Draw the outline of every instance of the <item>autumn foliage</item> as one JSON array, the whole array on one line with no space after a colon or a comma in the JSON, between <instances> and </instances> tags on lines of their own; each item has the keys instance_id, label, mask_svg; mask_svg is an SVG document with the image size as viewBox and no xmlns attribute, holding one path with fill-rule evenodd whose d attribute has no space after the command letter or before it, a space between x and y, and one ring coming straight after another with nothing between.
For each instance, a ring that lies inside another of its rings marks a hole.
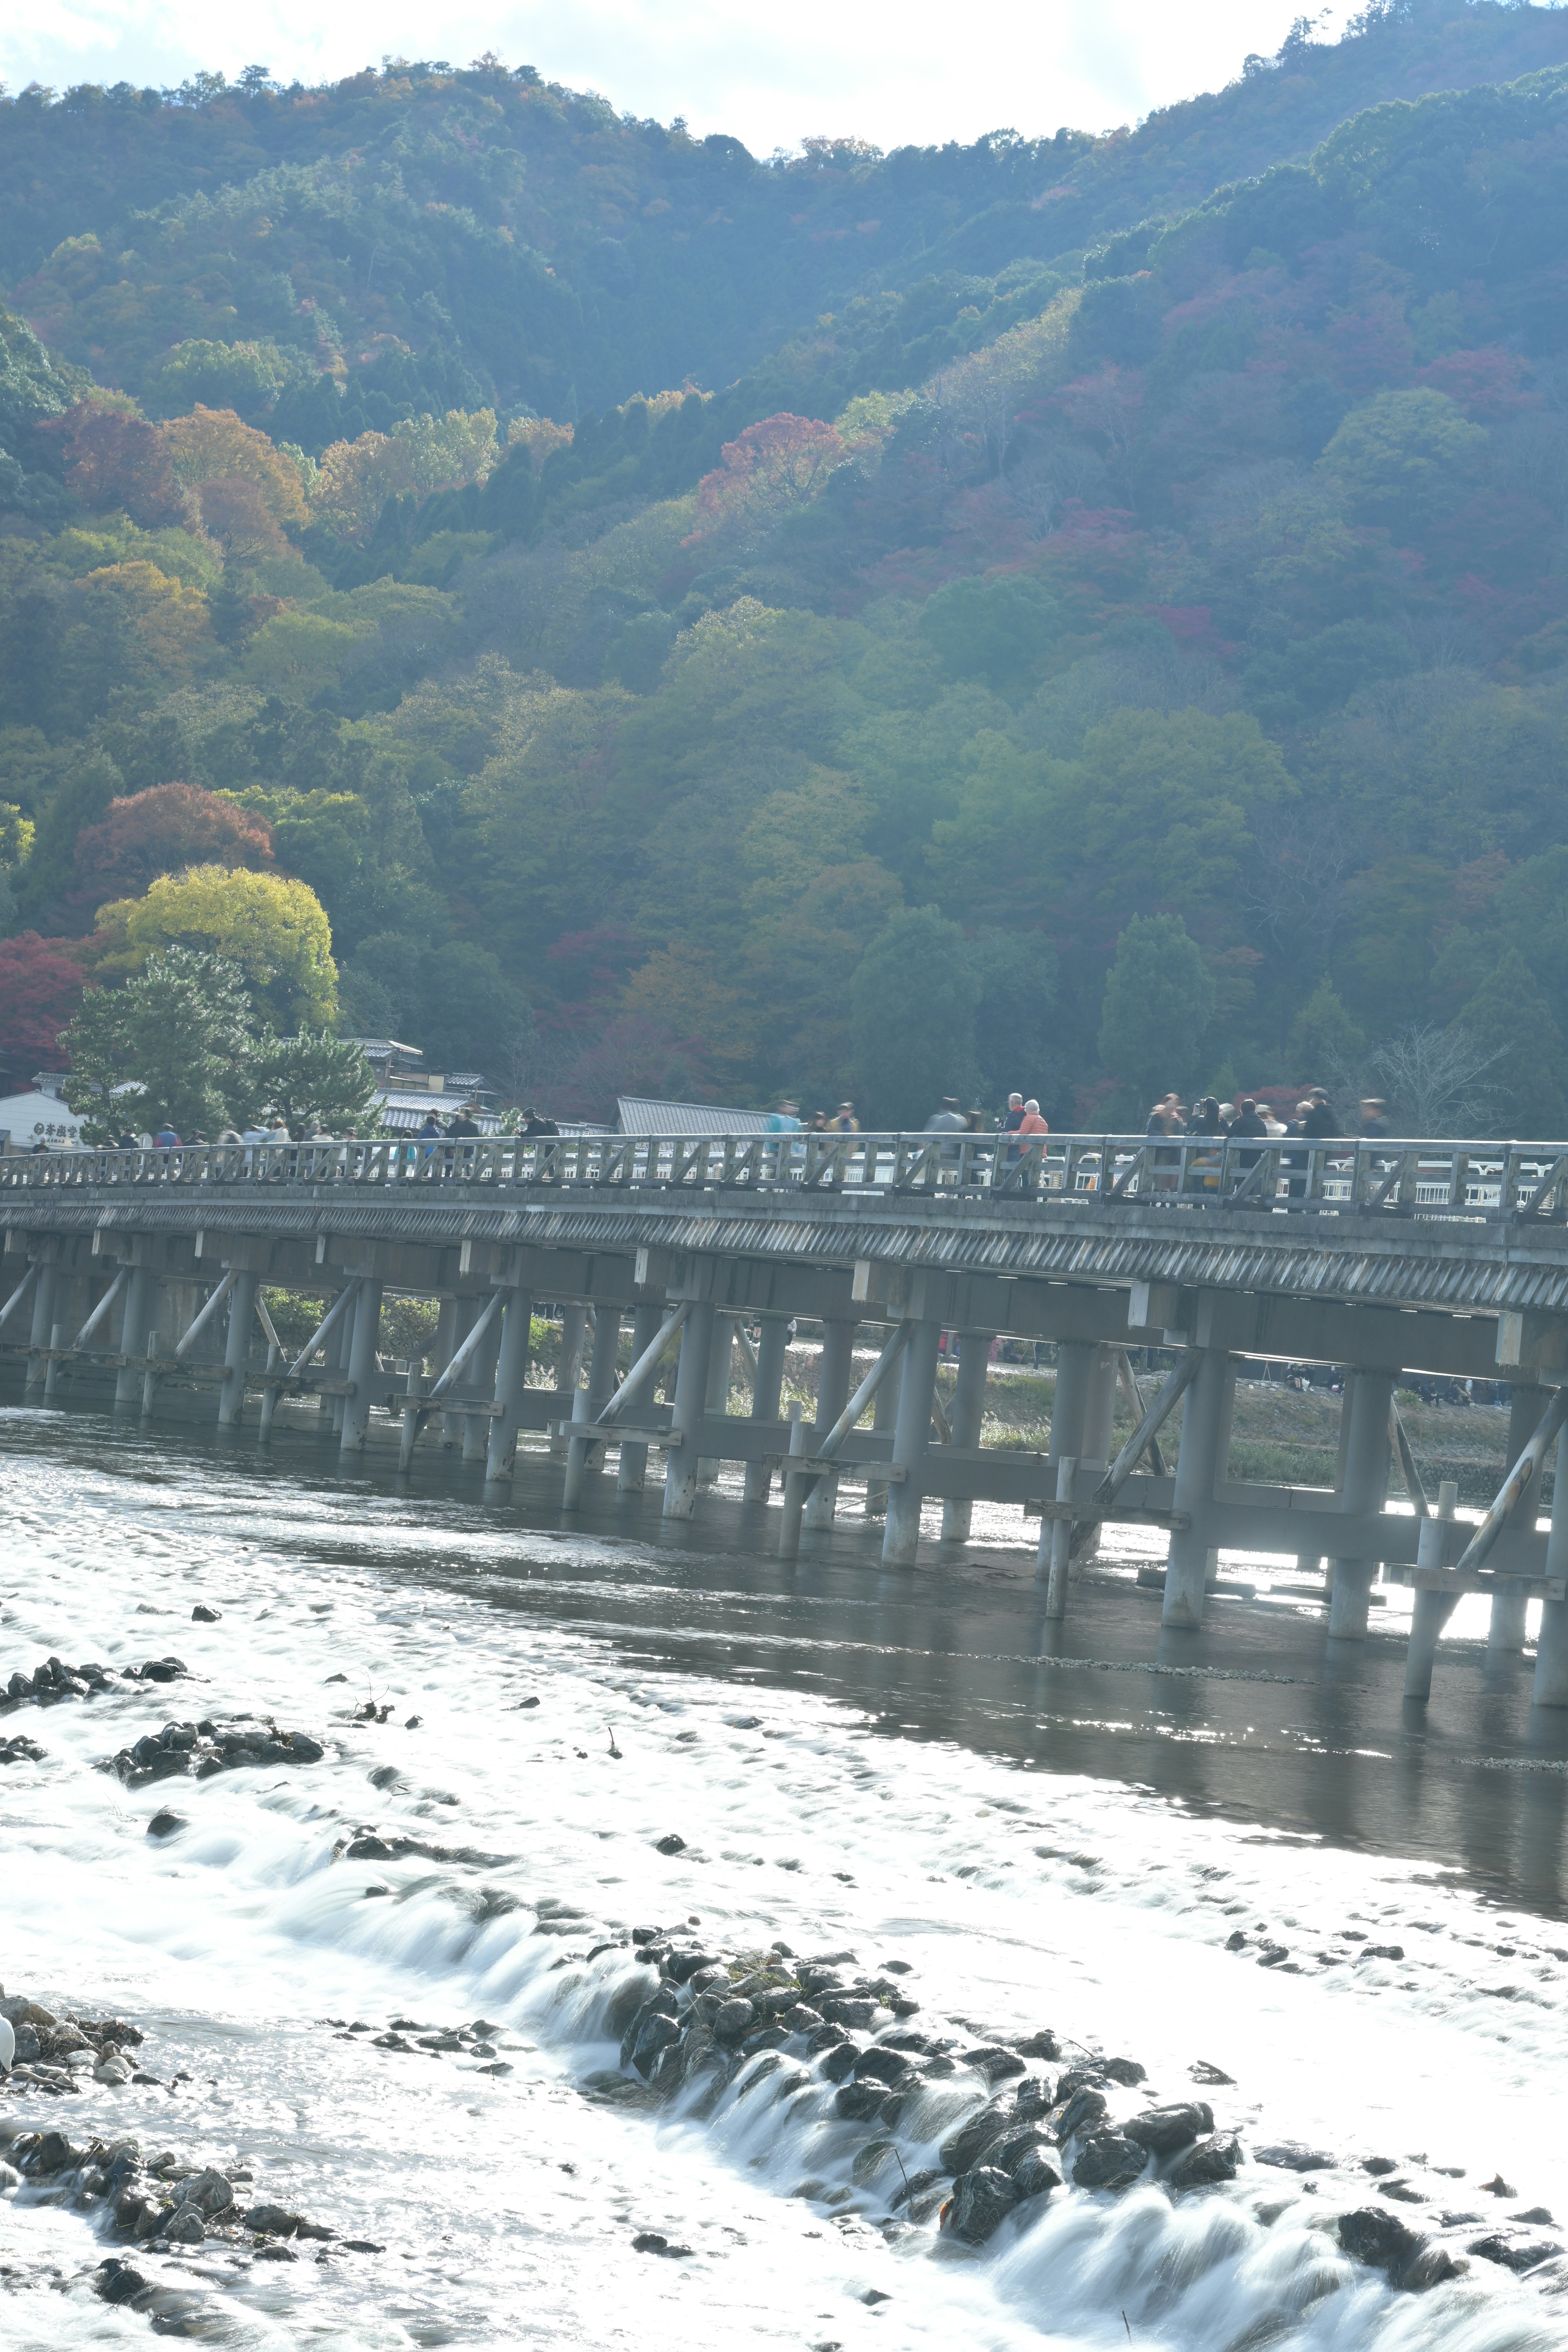
<instances>
[{"instance_id":1,"label":"autumn foliage","mask_svg":"<svg viewBox=\"0 0 1568 2352\"><path fill-rule=\"evenodd\" d=\"M820 494L831 471L845 457L845 444L831 424L782 413L748 427L722 448L722 465L703 478L697 491L697 524L686 545L722 530L741 533L759 530L811 504Z\"/></svg>"},{"instance_id":2,"label":"autumn foliage","mask_svg":"<svg viewBox=\"0 0 1568 2352\"><path fill-rule=\"evenodd\" d=\"M65 1060L57 1038L74 1014L83 995L84 969L68 943L27 931L0 943L0 1040L13 1080L30 1078L32 1066L61 1067Z\"/></svg>"},{"instance_id":3,"label":"autumn foliage","mask_svg":"<svg viewBox=\"0 0 1568 2352\"><path fill-rule=\"evenodd\" d=\"M86 920L105 900L141 896L158 876L197 865L258 869L272 866L271 835L266 821L228 799L176 781L113 802L102 821L84 828L78 836L75 857L78 884L71 908Z\"/></svg>"}]
</instances>

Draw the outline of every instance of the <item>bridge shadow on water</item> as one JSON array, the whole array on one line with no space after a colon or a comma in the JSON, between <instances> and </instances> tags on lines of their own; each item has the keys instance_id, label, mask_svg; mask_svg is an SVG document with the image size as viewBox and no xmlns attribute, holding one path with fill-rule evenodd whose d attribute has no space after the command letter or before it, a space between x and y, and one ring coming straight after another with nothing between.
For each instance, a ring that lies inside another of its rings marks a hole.
<instances>
[{"instance_id":1,"label":"bridge shadow on water","mask_svg":"<svg viewBox=\"0 0 1568 2352\"><path fill-rule=\"evenodd\" d=\"M458 1590L519 1619L589 1635L634 1666L810 1691L858 1711L885 1736L959 1744L1036 1772L1109 1779L1253 1827L1272 1840L1323 1842L1415 1859L1495 1900L1568 1917L1568 1710L1531 1711L1530 1659L1488 1674L1482 1644L1444 1643L1428 1706L1404 1700L1405 1624L1353 1643L1331 1643L1310 1602L1214 1597L1201 1633L1164 1632L1158 1591L1139 1587L1133 1551L1089 1568L1073 1587L1066 1622L1047 1623L1017 1514L976 1508L974 1542L961 1548L923 1540L915 1570L882 1570L879 1523L865 1519L854 1492L833 1531L806 1534L796 1563L774 1558L779 1512L741 1501L738 1478L725 1476L685 1526L662 1521L658 1484L622 1497L612 1478L589 1480L584 1510L561 1511L561 1468L542 1453L520 1454L512 1489L497 1496L456 1450L422 1453L406 1480L378 1450L345 1475L310 1437L279 1427L272 1453L162 1424L148 1436L92 1413L7 1414L4 1447L147 1482L199 1476L209 1507L229 1505L274 1555L374 1570L422 1588ZM266 1495L285 1481L298 1501L279 1525L268 1526Z\"/></svg>"}]
</instances>

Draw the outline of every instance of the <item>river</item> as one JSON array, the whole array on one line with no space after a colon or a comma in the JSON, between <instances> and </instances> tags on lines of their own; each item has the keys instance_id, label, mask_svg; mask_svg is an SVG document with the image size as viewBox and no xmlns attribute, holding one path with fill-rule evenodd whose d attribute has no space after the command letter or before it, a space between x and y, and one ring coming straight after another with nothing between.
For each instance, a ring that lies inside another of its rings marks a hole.
<instances>
[{"instance_id":1,"label":"river","mask_svg":"<svg viewBox=\"0 0 1568 2352\"><path fill-rule=\"evenodd\" d=\"M688 1529L661 1530L654 1494L562 1524L558 1473L535 1457L504 1507L437 1456L407 1490L379 1468L340 1478L307 1440L280 1433L274 1460L82 1413L0 1412L0 1679L50 1654L117 1667L174 1652L192 1675L0 1716L47 1752L0 1770L5 1991L142 2026L150 2084L0 2101L0 2122L115 2137L251 2176L247 2190L326 2221L338 2241L268 2265L226 2242L136 2259L157 2290L152 2312L100 2302L89 2281L109 2246L85 2214L27 2186L0 2195L0 2340L30 2352L173 2332L242 2346L926 2346L1500 2352L1568 2344L1568 2257L1544 2251L1526 2276L1479 2254L1460 2275L1413 2294L1339 2251L1333 2217L1397 2191L1387 2210L1445 2246L1560 2247L1568 2216L1564 1745L1529 1725L1527 1672L1488 1684L1476 1652L1444 1652L1426 1722L1402 1706L1400 1645L1377 1638L1333 1662L1310 1610L1287 1601L1216 1603L1204 1636L1162 1649L1158 1595L1131 1582L1142 1538L1114 1535L1060 1629L1044 1627L1017 1515L978 1513L972 1555L886 1577L856 1520L782 1570L727 1484ZM1052 2031L1065 2053L1133 2057L1148 2078L1113 2110L1195 2097L1194 2066L1232 2078L1200 2092L1246 2153L1234 2181L1175 2199L1158 2184L1033 2200L976 2249L893 2206L899 2173L797 2074L658 2105L621 2068L610 2013L643 1924L731 1952L851 1953L864 1971L903 1963L922 2032L954 2048ZM100 1761L169 1720L243 1711L311 1733L324 1759L127 1788ZM470 2055L377 2045L395 2018L428 2032L484 2019L504 2073ZM363 1834L437 1850L351 1860ZM1280 2143L1322 2155L1308 2172L1261 2160ZM184 1817L170 1837L146 1833L162 1807Z\"/></svg>"}]
</instances>

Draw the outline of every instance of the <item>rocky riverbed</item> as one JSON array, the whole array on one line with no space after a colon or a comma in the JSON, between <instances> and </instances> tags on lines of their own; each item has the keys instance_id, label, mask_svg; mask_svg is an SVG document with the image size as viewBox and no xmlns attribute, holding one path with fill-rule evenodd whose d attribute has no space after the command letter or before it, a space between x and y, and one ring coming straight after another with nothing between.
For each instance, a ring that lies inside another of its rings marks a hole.
<instances>
[{"instance_id":1,"label":"rocky riverbed","mask_svg":"<svg viewBox=\"0 0 1568 2352\"><path fill-rule=\"evenodd\" d=\"M1500 2174L1465 2189L1460 2170L1374 2153L1339 2155L1304 2142L1244 2136L1226 2099L1237 2086L1212 2062L1195 2061L1175 2095L1157 2090L1136 2057L1083 2047L1054 2026L980 2037L959 2021L925 2018L907 1961L864 1968L847 1948L798 1956L782 1937L766 1949L726 1951L682 1926L637 1927L591 1948L583 1963L597 1969L602 2027L618 2039L618 2066L580 2077L583 2096L616 2105L646 2099L700 2126L748 2100L770 2117L774 2155L809 2144L826 2172L797 2180L793 2194L831 2213L852 2203L887 2235L925 2230L933 2242L979 2252L1011 2221L1014 2234L1063 2200L1106 2200L1152 2189L1174 2206L1225 2191L1244 2170L1294 2176L1321 2200L1317 2225L1342 2253L1410 2294L1460 2278L1479 2261L1568 2294L1568 2264L1549 2209L1525 2205ZM86 2216L109 2251L91 2269L91 2289L104 2300L158 2315L160 2282L137 2262L209 2245L253 2263L294 2263L309 2244L363 2256L384 2252L383 2242L348 2235L258 2193L249 2166L145 2147L142 2135L104 2136L0 2115L0 2195L32 2205L66 2205ZM72 2015L21 1994L0 1998L0 2087L16 2098L90 2095L97 2086L175 2092L188 2074L160 2075L146 2057L143 2030L119 2018ZM506 2027L485 2018L448 2025L397 2014L381 2031L369 2020L324 2019L323 2030L396 2060L448 2060L492 2080L512 2073ZM639 2251L679 2260L691 2249L643 2231Z\"/></svg>"},{"instance_id":2,"label":"rocky riverbed","mask_svg":"<svg viewBox=\"0 0 1568 2352\"><path fill-rule=\"evenodd\" d=\"M296 1497L302 1527L265 1558L235 1542L290 1498L205 1461L189 1480L111 1476L83 1487L61 1543L10 1499L41 1572L0 1603L0 1652L26 1673L5 1735L31 1742L0 1778L5 1835L26 1892L7 1914L0 2336L42 2352L173 2331L344 2352L537 2338L580 2352L635 2336L644 2352L743 2340L763 2352L1131 2342L1138 2352L1214 2352L1243 2341L1316 2352L1543 2352L1568 2313L1567 2177L1551 2123L1568 2000L1568 1939L1554 1922L1491 1911L1455 1878L1205 1818L1163 1798L903 1734L928 1606L973 1607L977 1579L858 1587L817 1655L837 1671L857 1638L879 1709L764 1680L738 1564L722 1673L607 1647L599 1622L635 1594L676 1646L707 1606L681 1555L553 1533L532 1540L472 1512L445 1514L438 1580L426 1508L326 1488ZM1311 1685L1173 1678L1150 1670L1138 1698L1198 1760L1219 1698L1310 1722ZM1130 1678L1042 1661L1033 1703L1125 1711ZM1521 1818L1551 1830L1562 1793L1542 1772Z\"/></svg>"}]
</instances>

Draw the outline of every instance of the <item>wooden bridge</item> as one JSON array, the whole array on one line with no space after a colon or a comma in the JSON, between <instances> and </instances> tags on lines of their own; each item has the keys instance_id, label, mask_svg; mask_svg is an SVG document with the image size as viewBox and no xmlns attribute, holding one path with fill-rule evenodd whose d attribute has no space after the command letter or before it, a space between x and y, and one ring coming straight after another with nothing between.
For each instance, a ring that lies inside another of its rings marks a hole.
<instances>
[{"instance_id":1,"label":"wooden bridge","mask_svg":"<svg viewBox=\"0 0 1568 2352\"><path fill-rule=\"evenodd\" d=\"M1164 1624L1199 1627L1222 1549L1286 1555L1324 1580L1331 1640L1363 1638L1375 1580L1415 1586L1406 1695L1427 1697L1437 1637L1460 1594L1489 1593L1492 1660L1521 1651L1528 1599L1542 1601L1534 1701L1568 1705L1568 1145L1522 1143L800 1135L350 1142L16 1155L0 1160L0 1347L30 1402L101 1397L144 1415L205 1391L222 1430L238 1432L253 1398L266 1443L280 1400L315 1400L318 1430L352 1460L384 1426L406 1470L437 1428L499 1487L512 1477L521 1434L549 1432L564 1462L564 1507L579 1508L614 1454L620 1493L642 1489L651 1451L664 1458L663 1515L687 1520L721 1461L743 1464L747 1503L778 1501L776 1545L785 1555L842 1512L856 1484L889 1568L914 1562L925 1502L941 1501L941 1539L964 1543L977 1499L1038 1515L1047 1613L1066 1612L1073 1573L1109 1521L1167 1529ZM1336 1481L1331 1490L1239 1483L1227 1475L1234 1379L1247 1358L1335 1364L1346 1371ZM1479 1526L1456 1520L1452 1489L1426 1498L1393 1402L1401 1373L1506 1381L1513 1402L1497 1502ZM1058 1387L1047 1454L980 1444L991 1341L999 1335L1054 1344ZM440 1300L434 1371L387 1370L377 1345L386 1291ZM812 1318L823 1328L816 1421L780 1412L788 1325ZM290 1356L270 1324L263 1286L324 1300L319 1328ZM561 1370L553 1389L530 1381L534 1303L560 1310ZM1129 1349L1174 1351L1156 1394L1140 1393ZM1415 1511L1384 1508L1392 1449L1398 1447ZM935 1395L944 1332L959 1362L950 1417ZM1139 1425L1115 1455L1110 1436L1119 1386ZM1534 1509L1549 1451L1558 1477L1549 1528ZM1184 1398L1173 1465L1161 1454L1160 1430ZM730 1411L736 1353L743 1356L750 1412ZM876 1357L852 1394L857 1344L871 1338ZM616 1352L628 1318L632 1362L620 1377ZM672 1357L673 1394L655 1401Z\"/></svg>"}]
</instances>

